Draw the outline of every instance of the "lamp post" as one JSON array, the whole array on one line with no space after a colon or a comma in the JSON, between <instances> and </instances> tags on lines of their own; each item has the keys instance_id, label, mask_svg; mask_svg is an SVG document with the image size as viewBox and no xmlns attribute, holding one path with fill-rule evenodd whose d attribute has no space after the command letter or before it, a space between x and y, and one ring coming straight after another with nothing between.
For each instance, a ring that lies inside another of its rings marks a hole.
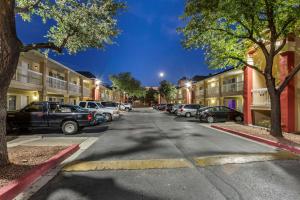
<instances>
[{"instance_id":1,"label":"lamp post","mask_svg":"<svg viewBox=\"0 0 300 200\"><path fill-rule=\"evenodd\" d=\"M161 71L160 73L159 71L159 76L161 82L162 78L164 78L165 77L165 73ZM158 101L159 105L161 102L161 95L159 91Z\"/></svg>"}]
</instances>

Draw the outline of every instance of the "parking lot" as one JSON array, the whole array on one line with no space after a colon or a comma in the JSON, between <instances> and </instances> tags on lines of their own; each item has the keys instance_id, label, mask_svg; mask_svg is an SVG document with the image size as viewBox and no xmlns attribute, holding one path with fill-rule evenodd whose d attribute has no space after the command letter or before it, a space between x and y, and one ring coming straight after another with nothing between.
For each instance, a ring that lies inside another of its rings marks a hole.
<instances>
[{"instance_id":1,"label":"parking lot","mask_svg":"<svg viewBox=\"0 0 300 200\"><path fill-rule=\"evenodd\" d=\"M200 123L192 118L181 118L148 108L134 110L125 114L117 121L84 130L78 136L98 135L98 140L77 158L75 163L70 164L64 168L62 172L35 194L31 199L162 199L297 199L300 194L299 190L300 184L299 161L294 159L289 153L234 136L225 133L208 127L207 123ZM101 127L107 127L102 132L96 133Z\"/></svg>"}]
</instances>

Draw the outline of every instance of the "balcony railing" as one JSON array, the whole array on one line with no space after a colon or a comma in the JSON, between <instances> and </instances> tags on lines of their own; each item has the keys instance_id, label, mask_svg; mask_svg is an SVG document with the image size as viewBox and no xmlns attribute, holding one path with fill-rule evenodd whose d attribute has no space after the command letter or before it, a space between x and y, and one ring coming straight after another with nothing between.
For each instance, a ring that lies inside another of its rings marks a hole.
<instances>
[{"instance_id":1,"label":"balcony railing","mask_svg":"<svg viewBox=\"0 0 300 200\"><path fill-rule=\"evenodd\" d=\"M211 87L207 88L207 96L210 97L215 97L219 95L219 87L217 86L215 87Z\"/></svg>"},{"instance_id":2,"label":"balcony railing","mask_svg":"<svg viewBox=\"0 0 300 200\"><path fill-rule=\"evenodd\" d=\"M260 88L258 89L253 89L252 92L252 106L266 107L270 107L271 102L270 99L269 92L268 94L267 88Z\"/></svg>"},{"instance_id":3,"label":"balcony railing","mask_svg":"<svg viewBox=\"0 0 300 200\"><path fill-rule=\"evenodd\" d=\"M204 89L199 89L201 90L197 90L195 94L197 98L198 97L204 96L204 92L205 94Z\"/></svg>"},{"instance_id":4,"label":"balcony railing","mask_svg":"<svg viewBox=\"0 0 300 200\"><path fill-rule=\"evenodd\" d=\"M66 81L53 77L49 76L47 76L47 83L49 87L62 90L66 90L67 88L66 89L67 84Z\"/></svg>"},{"instance_id":5,"label":"balcony railing","mask_svg":"<svg viewBox=\"0 0 300 200\"><path fill-rule=\"evenodd\" d=\"M223 84L222 89L222 94L235 94L243 91L243 82L235 82L237 83Z\"/></svg>"},{"instance_id":6,"label":"balcony railing","mask_svg":"<svg viewBox=\"0 0 300 200\"><path fill-rule=\"evenodd\" d=\"M77 93L81 93L81 86L77 85L73 83L69 83L69 91L72 92Z\"/></svg>"},{"instance_id":7,"label":"balcony railing","mask_svg":"<svg viewBox=\"0 0 300 200\"><path fill-rule=\"evenodd\" d=\"M85 97L89 97L90 95L90 89L85 87L83 87L83 96Z\"/></svg>"},{"instance_id":8,"label":"balcony railing","mask_svg":"<svg viewBox=\"0 0 300 200\"><path fill-rule=\"evenodd\" d=\"M30 70L22 71L19 69L17 69L17 70L14 77L13 76L13 80L24 83L28 83L37 85L41 85L42 83L42 75L41 73Z\"/></svg>"}]
</instances>

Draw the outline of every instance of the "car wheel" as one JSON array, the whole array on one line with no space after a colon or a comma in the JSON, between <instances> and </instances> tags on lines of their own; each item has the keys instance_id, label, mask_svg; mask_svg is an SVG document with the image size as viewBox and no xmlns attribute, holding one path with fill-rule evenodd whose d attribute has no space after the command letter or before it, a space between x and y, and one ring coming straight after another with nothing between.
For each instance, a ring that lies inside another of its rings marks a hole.
<instances>
[{"instance_id":1,"label":"car wheel","mask_svg":"<svg viewBox=\"0 0 300 200\"><path fill-rule=\"evenodd\" d=\"M76 122L72 121L65 121L64 123L63 121L62 128L62 132L67 135L71 135L77 133L78 129L78 124Z\"/></svg>"},{"instance_id":2,"label":"car wheel","mask_svg":"<svg viewBox=\"0 0 300 200\"><path fill-rule=\"evenodd\" d=\"M236 116L235 119L236 122L242 122L243 120L241 116Z\"/></svg>"},{"instance_id":3,"label":"car wheel","mask_svg":"<svg viewBox=\"0 0 300 200\"><path fill-rule=\"evenodd\" d=\"M6 123L6 129L7 133L11 133L13 129L12 130L12 126L8 123Z\"/></svg>"},{"instance_id":4,"label":"car wheel","mask_svg":"<svg viewBox=\"0 0 300 200\"><path fill-rule=\"evenodd\" d=\"M112 115L109 113L105 113L105 115L106 121L110 121L108 122L112 121Z\"/></svg>"},{"instance_id":5,"label":"car wheel","mask_svg":"<svg viewBox=\"0 0 300 200\"><path fill-rule=\"evenodd\" d=\"M187 113L184 115L188 118L191 117L191 113L187 112L189 113Z\"/></svg>"},{"instance_id":6,"label":"car wheel","mask_svg":"<svg viewBox=\"0 0 300 200\"><path fill-rule=\"evenodd\" d=\"M210 116L207 117L207 122L209 123L213 123L215 121L214 117Z\"/></svg>"},{"instance_id":7,"label":"car wheel","mask_svg":"<svg viewBox=\"0 0 300 200\"><path fill-rule=\"evenodd\" d=\"M129 112L130 109L129 108L125 108L126 112Z\"/></svg>"}]
</instances>

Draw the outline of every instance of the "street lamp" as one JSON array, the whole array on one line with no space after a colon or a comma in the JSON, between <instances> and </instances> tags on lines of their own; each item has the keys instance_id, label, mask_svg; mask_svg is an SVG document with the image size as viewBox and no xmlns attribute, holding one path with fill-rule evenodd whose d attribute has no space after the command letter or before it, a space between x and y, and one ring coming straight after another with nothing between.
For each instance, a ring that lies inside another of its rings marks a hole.
<instances>
[{"instance_id":1,"label":"street lamp","mask_svg":"<svg viewBox=\"0 0 300 200\"><path fill-rule=\"evenodd\" d=\"M163 78L165 76L164 72L160 72L159 75L160 78Z\"/></svg>"}]
</instances>

